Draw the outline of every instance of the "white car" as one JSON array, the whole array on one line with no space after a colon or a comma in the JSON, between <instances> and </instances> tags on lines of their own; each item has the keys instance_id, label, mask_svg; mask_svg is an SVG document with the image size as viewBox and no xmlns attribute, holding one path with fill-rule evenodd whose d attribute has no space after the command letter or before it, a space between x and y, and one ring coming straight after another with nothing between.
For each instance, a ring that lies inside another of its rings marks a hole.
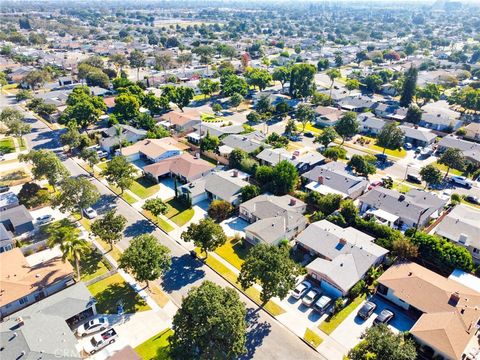
<instances>
[{"instance_id":1,"label":"white car","mask_svg":"<svg viewBox=\"0 0 480 360\"><path fill-rule=\"evenodd\" d=\"M316 300L320 297L321 293L319 290L312 288L307 293L302 299L302 303L306 306L310 307Z\"/></svg>"},{"instance_id":2,"label":"white car","mask_svg":"<svg viewBox=\"0 0 480 360\"><path fill-rule=\"evenodd\" d=\"M91 320L80 326L76 331L78 336L82 336L83 337L98 331L103 331L109 327L109 323L107 318L105 317L100 317Z\"/></svg>"},{"instance_id":3,"label":"white car","mask_svg":"<svg viewBox=\"0 0 480 360\"><path fill-rule=\"evenodd\" d=\"M302 281L302 282L298 284L292 292L292 297L296 299L300 299L304 294L312 288L312 286L310 282L306 281Z\"/></svg>"},{"instance_id":4,"label":"white car","mask_svg":"<svg viewBox=\"0 0 480 360\"><path fill-rule=\"evenodd\" d=\"M431 156L430 155L433 151L434 150L430 147L425 147L421 150L420 155L425 157L427 156Z\"/></svg>"},{"instance_id":5,"label":"white car","mask_svg":"<svg viewBox=\"0 0 480 360\"><path fill-rule=\"evenodd\" d=\"M36 222L39 225L41 225L49 223L49 222L53 221L53 216L49 214L48 214L37 217Z\"/></svg>"},{"instance_id":6,"label":"white car","mask_svg":"<svg viewBox=\"0 0 480 360\"><path fill-rule=\"evenodd\" d=\"M455 183L455 184L463 186L469 189L472 187L472 181L463 176L451 176L451 182Z\"/></svg>"},{"instance_id":7,"label":"white car","mask_svg":"<svg viewBox=\"0 0 480 360\"><path fill-rule=\"evenodd\" d=\"M89 207L90 208L83 209L83 211L85 215L88 219L93 219L99 215L97 213L93 208Z\"/></svg>"}]
</instances>

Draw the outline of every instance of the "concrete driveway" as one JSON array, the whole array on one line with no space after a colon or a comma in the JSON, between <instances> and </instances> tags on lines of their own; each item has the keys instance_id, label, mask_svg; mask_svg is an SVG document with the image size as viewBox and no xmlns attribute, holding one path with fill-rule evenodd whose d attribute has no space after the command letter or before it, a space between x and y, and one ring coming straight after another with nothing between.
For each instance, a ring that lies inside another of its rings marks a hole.
<instances>
[{"instance_id":1,"label":"concrete driveway","mask_svg":"<svg viewBox=\"0 0 480 360\"><path fill-rule=\"evenodd\" d=\"M160 189L158 193L157 194L163 201L168 200L174 197L175 195L175 183L173 178L166 178L161 180L160 185ZM178 184L179 187L182 184Z\"/></svg>"},{"instance_id":2,"label":"concrete driveway","mask_svg":"<svg viewBox=\"0 0 480 360\"><path fill-rule=\"evenodd\" d=\"M238 235L242 237L245 237L245 233L244 229L250 224L248 222L244 220L237 216L236 216L225 220L220 223L224 231L227 236L232 237L236 235Z\"/></svg>"},{"instance_id":3,"label":"concrete driveway","mask_svg":"<svg viewBox=\"0 0 480 360\"><path fill-rule=\"evenodd\" d=\"M397 307L374 295L369 299L378 305L373 315L365 321L357 316L358 311L364 303L363 302L334 330L330 336L350 349L359 343L361 335L372 325L375 318L382 310L386 308L391 310L394 312L395 316L388 326L393 332L402 332L409 331L416 321L406 316L404 311Z\"/></svg>"}]
</instances>

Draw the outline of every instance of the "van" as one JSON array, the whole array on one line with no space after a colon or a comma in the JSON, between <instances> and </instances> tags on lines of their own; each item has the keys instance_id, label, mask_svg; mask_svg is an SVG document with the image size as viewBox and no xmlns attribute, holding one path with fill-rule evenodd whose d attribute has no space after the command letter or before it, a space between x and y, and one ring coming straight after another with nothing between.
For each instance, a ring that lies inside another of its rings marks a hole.
<instances>
[{"instance_id":1,"label":"van","mask_svg":"<svg viewBox=\"0 0 480 360\"><path fill-rule=\"evenodd\" d=\"M456 184L457 185L463 186L469 189L472 187L472 181L463 176L452 176L450 179L451 182Z\"/></svg>"}]
</instances>

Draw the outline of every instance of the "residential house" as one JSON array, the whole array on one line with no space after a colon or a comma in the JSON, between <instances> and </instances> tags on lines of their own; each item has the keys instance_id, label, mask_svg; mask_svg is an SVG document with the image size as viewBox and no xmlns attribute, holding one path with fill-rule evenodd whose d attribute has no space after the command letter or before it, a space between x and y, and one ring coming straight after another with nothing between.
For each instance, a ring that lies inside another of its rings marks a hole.
<instances>
[{"instance_id":1,"label":"residential house","mask_svg":"<svg viewBox=\"0 0 480 360\"><path fill-rule=\"evenodd\" d=\"M476 263L480 263L480 211L466 205L459 204L445 216L434 230L436 234L445 238L457 245L462 246L468 249Z\"/></svg>"},{"instance_id":2,"label":"residential house","mask_svg":"<svg viewBox=\"0 0 480 360\"><path fill-rule=\"evenodd\" d=\"M5 228L9 232L16 236L21 235L30 231L34 230L33 222L33 218L29 212L24 205L18 205L20 206L12 207L0 212L0 222Z\"/></svg>"},{"instance_id":3,"label":"residential house","mask_svg":"<svg viewBox=\"0 0 480 360\"><path fill-rule=\"evenodd\" d=\"M404 125L401 125L397 127L404 132L404 143L408 143L412 144L412 146L416 147L420 146L423 147L428 146L433 144L437 136L437 135L430 130L425 128L417 127L419 126L412 127Z\"/></svg>"},{"instance_id":4,"label":"residential house","mask_svg":"<svg viewBox=\"0 0 480 360\"><path fill-rule=\"evenodd\" d=\"M209 133L210 136L215 136L219 138L232 134L241 134L244 130L242 124L236 124L228 125L224 126L224 123L214 123L202 122L194 126L195 133L191 133L188 135L197 134L202 137Z\"/></svg>"},{"instance_id":5,"label":"residential house","mask_svg":"<svg viewBox=\"0 0 480 360\"><path fill-rule=\"evenodd\" d=\"M373 114L369 112L365 113L357 115L357 121L359 124L359 132L364 134L371 135L377 135L381 130L386 123L386 121L382 119L377 117Z\"/></svg>"},{"instance_id":6,"label":"residential house","mask_svg":"<svg viewBox=\"0 0 480 360\"><path fill-rule=\"evenodd\" d=\"M249 153L255 152L262 148L266 148L270 147L269 145L264 143L267 137L262 133L258 131L255 131L247 134L229 135L222 139L222 145L219 150L222 155L228 155L231 151L235 149L239 149Z\"/></svg>"},{"instance_id":7,"label":"residential house","mask_svg":"<svg viewBox=\"0 0 480 360\"><path fill-rule=\"evenodd\" d=\"M262 165L267 165L274 166L280 162L286 160L291 160L293 156L291 153L284 148L266 148L261 151L256 157Z\"/></svg>"},{"instance_id":8,"label":"residential house","mask_svg":"<svg viewBox=\"0 0 480 360\"><path fill-rule=\"evenodd\" d=\"M324 156L318 152L307 152L309 153L297 156L294 152L294 156L289 161L294 164L299 173L302 174L310 170L319 165L324 164L325 160Z\"/></svg>"},{"instance_id":9,"label":"residential house","mask_svg":"<svg viewBox=\"0 0 480 360\"><path fill-rule=\"evenodd\" d=\"M394 105L386 103L382 103L378 102L379 103L375 103L372 107L372 110L375 115L382 118L389 118L395 114L398 108L398 105Z\"/></svg>"},{"instance_id":10,"label":"residential house","mask_svg":"<svg viewBox=\"0 0 480 360\"><path fill-rule=\"evenodd\" d=\"M364 277L369 269L382 263L388 251L374 243L374 238L352 227L342 228L326 220L322 220L310 224L296 239L296 245L317 258L306 266L308 274L319 283L322 289L335 297L347 295L352 286Z\"/></svg>"},{"instance_id":11,"label":"residential house","mask_svg":"<svg viewBox=\"0 0 480 360\"><path fill-rule=\"evenodd\" d=\"M302 215L306 209L305 203L289 195L280 196L268 195L261 195L241 204L239 210L239 216L252 224L245 228L246 240L252 244L257 244L261 242L274 245L278 244L283 240L291 240L307 226L306 218Z\"/></svg>"},{"instance_id":12,"label":"residential house","mask_svg":"<svg viewBox=\"0 0 480 360\"><path fill-rule=\"evenodd\" d=\"M188 109L183 112L181 111L171 111L161 116L161 120L169 123L176 131L181 132L189 132L194 130L194 126L201 123L201 117L200 112L194 109Z\"/></svg>"},{"instance_id":13,"label":"residential house","mask_svg":"<svg viewBox=\"0 0 480 360\"><path fill-rule=\"evenodd\" d=\"M197 180L183 186L180 189L181 194L189 199L193 205L208 199L215 200L222 200L227 201L236 207L241 202L241 192L242 188L248 185L249 174L243 172L236 169L229 169L231 170L213 172Z\"/></svg>"},{"instance_id":14,"label":"residential house","mask_svg":"<svg viewBox=\"0 0 480 360\"><path fill-rule=\"evenodd\" d=\"M315 113L315 123L320 126L326 127L329 126L334 126L343 115L344 113L343 111L337 108L328 106L329 107L323 106L318 106L314 109Z\"/></svg>"},{"instance_id":15,"label":"residential house","mask_svg":"<svg viewBox=\"0 0 480 360\"><path fill-rule=\"evenodd\" d=\"M76 81L74 80L72 76L62 76L64 77L59 77L58 80L59 86L63 87L66 86L73 85Z\"/></svg>"},{"instance_id":16,"label":"residential house","mask_svg":"<svg viewBox=\"0 0 480 360\"><path fill-rule=\"evenodd\" d=\"M110 152L113 148L118 147L120 143L134 143L145 138L147 134L147 131L141 129L137 129L129 125L120 124L111 127L107 129L102 132L103 137L100 141L100 145L103 150Z\"/></svg>"},{"instance_id":17,"label":"residential house","mask_svg":"<svg viewBox=\"0 0 480 360\"><path fill-rule=\"evenodd\" d=\"M296 107L300 101L299 99L292 99L288 96L283 94L277 93L273 93L269 91L266 91L262 92L258 92L253 95L254 106L255 108L258 103L258 101L263 97L267 97L270 101L271 106L275 106L282 102L285 102L292 108Z\"/></svg>"},{"instance_id":18,"label":"residential house","mask_svg":"<svg viewBox=\"0 0 480 360\"><path fill-rule=\"evenodd\" d=\"M465 133L464 138L475 141L480 142L480 123L471 123L464 127Z\"/></svg>"},{"instance_id":19,"label":"residential house","mask_svg":"<svg viewBox=\"0 0 480 360\"><path fill-rule=\"evenodd\" d=\"M447 202L447 200L442 199L432 193L417 189L411 189L407 194L402 194L394 190L388 189L381 187L376 187L359 197L360 209L360 213L367 213L379 222L394 228L405 229L411 227L422 227L428 224L431 219L439 216Z\"/></svg>"},{"instance_id":20,"label":"residential house","mask_svg":"<svg viewBox=\"0 0 480 360\"><path fill-rule=\"evenodd\" d=\"M332 162L315 167L301 176L310 181L305 187L308 191L316 191L323 195L331 193L339 194L344 198L356 199L358 197L365 191L369 183L365 178L354 175L347 171L347 167L344 163L336 162Z\"/></svg>"},{"instance_id":21,"label":"residential house","mask_svg":"<svg viewBox=\"0 0 480 360\"><path fill-rule=\"evenodd\" d=\"M433 130L442 131L456 131L462 126L463 122L457 119L453 119L444 115L439 113L435 114L423 113L419 125Z\"/></svg>"},{"instance_id":22,"label":"residential house","mask_svg":"<svg viewBox=\"0 0 480 360\"><path fill-rule=\"evenodd\" d=\"M446 149L451 148L456 148L462 151L463 156L469 161L476 163L480 163L480 144L465 140L459 138L452 134L444 137L439 141L437 149L437 153L443 153Z\"/></svg>"},{"instance_id":23,"label":"residential house","mask_svg":"<svg viewBox=\"0 0 480 360\"><path fill-rule=\"evenodd\" d=\"M348 96L338 101L337 104L343 109L348 111L361 112L368 110L373 108L376 103L372 98L363 95L357 96Z\"/></svg>"},{"instance_id":24,"label":"residential house","mask_svg":"<svg viewBox=\"0 0 480 360\"><path fill-rule=\"evenodd\" d=\"M0 223L0 253L11 250L15 247L15 243L13 239L13 235L9 230L8 232L3 224L4 223Z\"/></svg>"},{"instance_id":25,"label":"residential house","mask_svg":"<svg viewBox=\"0 0 480 360\"><path fill-rule=\"evenodd\" d=\"M125 156L129 161L135 161L140 159L147 160L154 163L167 158L178 156L188 149L188 146L170 137L167 137L159 139L147 139L139 141L132 145L121 149L120 151L121 155Z\"/></svg>"},{"instance_id":26,"label":"residential house","mask_svg":"<svg viewBox=\"0 0 480 360\"><path fill-rule=\"evenodd\" d=\"M420 350L426 352L430 359L440 355L443 359L452 360L465 359L467 354L473 350L477 352L479 348L478 335L480 312L480 293L452 279L446 278L412 262L406 262L393 265L381 275L378 280L377 294L388 300L406 311L413 317L419 318L409 332L422 347Z\"/></svg>"},{"instance_id":27,"label":"residential house","mask_svg":"<svg viewBox=\"0 0 480 360\"><path fill-rule=\"evenodd\" d=\"M145 174L151 178L156 182L160 182L163 177L168 176L175 176L183 183L194 181L207 175L216 167L211 163L196 156L193 156L188 153L183 153L177 156L172 156L149 165L145 166L143 169Z\"/></svg>"},{"instance_id":28,"label":"residential house","mask_svg":"<svg viewBox=\"0 0 480 360\"><path fill-rule=\"evenodd\" d=\"M0 212L12 208L19 206L19 202L18 198L16 194L12 192L8 192L4 193L0 193Z\"/></svg>"},{"instance_id":29,"label":"residential house","mask_svg":"<svg viewBox=\"0 0 480 360\"><path fill-rule=\"evenodd\" d=\"M69 262L64 262L60 256L47 261L36 264L29 264L28 259L23 254L20 248L15 248L11 250L0 254L0 283L2 291L2 295L0 298L0 315L2 318L63 289L73 282L73 268Z\"/></svg>"}]
</instances>

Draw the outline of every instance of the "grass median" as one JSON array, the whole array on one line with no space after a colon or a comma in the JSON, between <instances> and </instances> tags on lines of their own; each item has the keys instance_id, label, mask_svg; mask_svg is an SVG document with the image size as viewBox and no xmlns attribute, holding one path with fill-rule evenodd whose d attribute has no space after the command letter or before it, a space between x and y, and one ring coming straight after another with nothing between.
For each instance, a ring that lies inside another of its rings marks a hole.
<instances>
[{"instance_id":1,"label":"grass median","mask_svg":"<svg viewBox=\"0 0 480 360\"><path fill-rule=\"evenodd\" d=\"M346 306L336 314L326 320L319 325L319 329L329 335L357 308L362 302L366 296L364 295L360 295L352 301Z\"/></svg>"}]
</instances>

